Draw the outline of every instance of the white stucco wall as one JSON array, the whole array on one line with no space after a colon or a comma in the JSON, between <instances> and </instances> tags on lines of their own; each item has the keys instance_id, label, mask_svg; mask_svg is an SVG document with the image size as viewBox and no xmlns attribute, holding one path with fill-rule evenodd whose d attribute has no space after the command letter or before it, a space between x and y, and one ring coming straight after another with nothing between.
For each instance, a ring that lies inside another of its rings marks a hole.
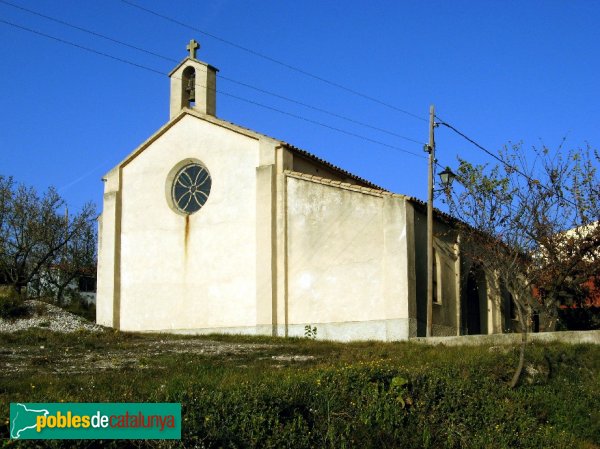
<instances>
[{"instance_id":1,"label":"white stucco wall","mask_svg":"<svg viewBox=\"0 0 600 449\"><path fill-rule=\"evenodd\" d=\"M365 339L397 339L408 338L408 270L406 254L406 238L403 199L367 193L289 176L287 183L288 319L290 335L302 335L305 325L317 326L319 337L340 340Z\"/></svg>"},{"instance_id":2,"label":"white stucco wall","mask_svg":"<svg viewBox=\"0 0 600 449\"><path fill-rule=\"evenodd\" d=\"M107 175L104 208L100 223L100 255L98 287L98 322L125 330L195 333L219 332L303 335L305 325L318 326L320 339L349 340L365 339L396 340L409 338L412 315L410 309L415 300L412 232L407 226L406 197L286 170L281 158L280 143L210 117L182 113ZM211 173L212 185L209 199L200 211L187 217L174 211L169 201L171 174L188 161L199 161Z\"/></svg>"},{"instance_id":3,"label":"white stucco wall","mask_svg":"<svg viewBox=\"0 0 600 449\"><path fill-rule=\"evenodd\" d=\"M115 273L116 253L118 242L118 233L117 212L119 181L118 170L114 169L105 176L104 193L102 214L98 217L98 254L96 320L98 324L109 326L115 326L114 313L114 306L116 291Z\"/></svg>"},{"instance_id":4,"label":"white stucco wall","mask_svg":"<svg viewBox=\"0 0 600 449\"><path fill-rule=\"evenodd\" d=\"M258 140L190 116L185 116L122 168L122 184L120 326L122 330L183 330L187 329L252 326L256 324L256 219L256 168L258 161ZM174 166L189 158L200 161L208 170L212 178L212 186L209 198L201 210L187 218L174 212L167 201L167 177Z\"/></svg>"}]
</instances>

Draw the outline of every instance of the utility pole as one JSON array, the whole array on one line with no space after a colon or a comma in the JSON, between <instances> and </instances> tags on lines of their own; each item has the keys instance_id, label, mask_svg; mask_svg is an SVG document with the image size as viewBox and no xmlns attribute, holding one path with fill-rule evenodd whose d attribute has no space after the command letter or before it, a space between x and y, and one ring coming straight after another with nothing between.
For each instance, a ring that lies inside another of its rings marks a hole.
<instances>
[{"instance_id":1,"label":"utility pole","mask_svg":"<svg viewBox=\"0 0 600 449\"><path fill-rule=\"evenodd\" d=\"M428 191L427 214L427 306L426 337L432 337L433 304L433 248L433 211L434 175L433 175L435 159L435 142L434 137L435 119L434 105L430 105L429 135L429 142L425 150L429 153L428 166Z\"/></svg>"}]
</instances>

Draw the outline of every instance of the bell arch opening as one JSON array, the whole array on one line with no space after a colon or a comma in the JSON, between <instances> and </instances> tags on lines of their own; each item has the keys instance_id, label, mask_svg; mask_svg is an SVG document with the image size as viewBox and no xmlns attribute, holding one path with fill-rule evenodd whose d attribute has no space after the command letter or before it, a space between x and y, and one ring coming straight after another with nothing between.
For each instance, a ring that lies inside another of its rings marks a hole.
<instances>
[{"instance_id":1,"label":"bell arch opening","mask_svg":"<svg viewBox=\"0 0 600 449\"><path fill-rule=\"evenodd\" d=\"M196 72L193 66L188 66L183 70L182 75L182 106L192 108L196 105Z\"/></svg>"}]
</instances>

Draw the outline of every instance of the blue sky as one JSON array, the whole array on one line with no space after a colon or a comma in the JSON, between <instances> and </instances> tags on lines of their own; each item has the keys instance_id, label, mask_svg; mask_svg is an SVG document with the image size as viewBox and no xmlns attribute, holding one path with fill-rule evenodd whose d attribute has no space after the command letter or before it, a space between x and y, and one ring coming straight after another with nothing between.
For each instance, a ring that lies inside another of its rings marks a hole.
<instances>
[{"instance_id":1,"label":"blue sky","mask_svg":"<svg viewBox=\"0 0 600 449\"><path fill-rule=\"evenodd\" d=\"M258 92L223 79L218 79L217 116L296 145L392 191L426 198L427 165L422 145L428 138L427 114L431 103L441 117L493 152L510 142L523 142L525 149L544 144L554 150L565 137L567 148L600 147L600 117L598 77L600 62L600 2L590 1L352 1L183 1L127 0L199 29L195 31L143 11L120 0L89 1L7 0L11 3L163 56L159 57L128 48L16 8L0 1L0 19L163 73L155 73L0 22L0 56L2 63L0 90L0 173L42 190L53 184L75 210L88 200L101 207L102 189L101 177L168 120L169 91L168 72L186 55L185 44L193 37L201 43L198 58L220 69L220 75L389 131L382 132ZM457 155L475 163L493 162L490 157L446 128L436 129L437 157L441 165L455 167ZM227 44L222 39L384 102L396 109L357 96ZM301 120L249 102L257 103L308 119ZM363 139L335 131L331 127L362 135ZM213 39L198 30L220 37Z\"/></svg>"}]
</instances>

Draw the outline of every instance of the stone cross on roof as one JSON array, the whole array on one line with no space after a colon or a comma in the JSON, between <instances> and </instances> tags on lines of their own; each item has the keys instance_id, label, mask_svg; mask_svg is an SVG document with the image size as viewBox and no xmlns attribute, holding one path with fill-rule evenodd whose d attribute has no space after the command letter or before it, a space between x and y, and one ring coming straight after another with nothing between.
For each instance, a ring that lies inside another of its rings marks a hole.
<instances>
[{"instance_id":1,"label":"stone cross on roof","mask_svg":"<svg viewBox=\"0 0 600 449\"><path fill-rule=\"evenodd\" d=\"M186 48L189 52L189 57L195 60L196 56L196 50L200 48L200 46L198 42L193 39L192 39L186 47Z\"/></svg>"}]
</instances>

